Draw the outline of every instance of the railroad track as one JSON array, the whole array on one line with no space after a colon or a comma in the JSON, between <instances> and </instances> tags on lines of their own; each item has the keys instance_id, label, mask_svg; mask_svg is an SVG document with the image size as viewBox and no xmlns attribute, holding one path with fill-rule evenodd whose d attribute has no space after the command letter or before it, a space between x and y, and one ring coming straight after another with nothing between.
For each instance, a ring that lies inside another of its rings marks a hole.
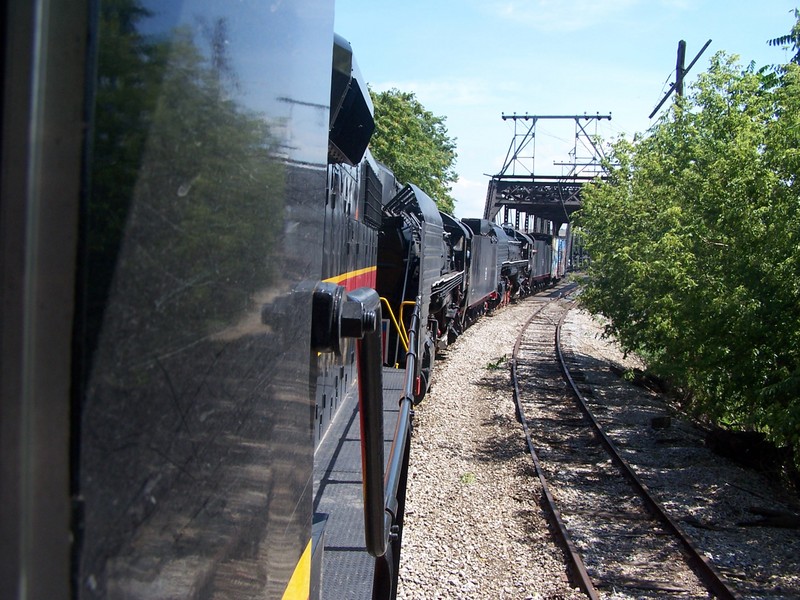
<instances>
[{"instance_id":1,"label":"railroad track","mask_svg":"<svg viewBox=\"0 0 800 600\"><path fill-rule=\"evenodd\" d=\"M707 559L693 545L661 507L621 457L590 411L579 390L580 373L570 374L559 348L560 326L572 304L564 299L554 299L536 310L524 327L515 344L511 366L515 402L551 517L551 525L565 550L572 579L590 598L614 597L659 598L667 597L688 598L736 598Z\"/></svg>"}]
</instances>

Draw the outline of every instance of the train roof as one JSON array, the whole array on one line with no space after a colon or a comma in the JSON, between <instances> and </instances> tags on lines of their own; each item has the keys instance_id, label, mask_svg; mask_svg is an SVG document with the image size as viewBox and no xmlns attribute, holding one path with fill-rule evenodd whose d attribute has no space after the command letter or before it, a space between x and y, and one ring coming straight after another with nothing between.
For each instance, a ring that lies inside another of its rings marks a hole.
<instances>
[{"instance_id":1,"label":"train roof","mask_svg":"<svg viewBox=\"0 0 800 600\"><path fill-rule=\"evenodd\" d=\"M504 224L503 229L507 235L511 238L526 242L532 245L533 241L533 237L528 234L513 228L510 224Z\"/></svg>"},{"instance_id":2,"label":"train roof","mask_svg":"<svg viewBox=\"0 0 800 600\"><path fill-rule=\"evenodd\" d=\"M468 239L472 238L473 234L469 228L464 225L461 221L451 215L440 211L440 214L442 219L443 225L447 231L452 231L456 230L461 232L462 235Z\"/></svg>"},{"instance_id":3,"label":"train roof","mask_svg":"<svg viewBox=\"0 0 800 600\"><path fill-rule=\"evenodd\" d=\"M407 184L386 206L386 210L391 213L399 214L403 212L414 214L422 221L442 224L442 220L439 210L435 203L428 195L415 185L411 184Z\"/></svg>"},{"instance_id":4,"label":"train roof","mask_svg":"<svg viewBox=\"0 0 800 600\"><path fill-rule=\"evenodd\" d=\"M363 157L375 127L374 116L374 108L365 82L355 61L350 43L338 34L334 38L331 86L328 159L329 163L346 163L352 166L358 163Z\"/></svg>"},{"instance_id":5,"label":"train roof","mask_svg":"<svg viewBox=\"0 0 800 600\"><path fill-rule=\"evenodd\" d=\"M491 221L489 221L491 227L494 232L495 236L499 239L508 240L508 236L503 228L499 225Z\"/></svg>"},{"instance_id":6,"label":"train roof","mask_svg":"<svg viewBox=\"0 0 800 600\"><path fill-rule=\"evenodd\" d=\"M495 231L493 226L496 226L493 222L486 219L478 218L468 218L462 219L462 223L470 229L474 234L483 236L490 235Z\"/></svg>"}]
</instances>

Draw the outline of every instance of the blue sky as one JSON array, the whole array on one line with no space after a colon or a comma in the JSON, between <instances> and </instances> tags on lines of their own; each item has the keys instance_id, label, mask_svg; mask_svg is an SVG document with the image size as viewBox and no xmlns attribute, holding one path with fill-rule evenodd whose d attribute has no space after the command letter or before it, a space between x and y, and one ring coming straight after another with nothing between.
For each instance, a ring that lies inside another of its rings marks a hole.
<instances>
[{"instance_id":1,"label":"blue sky","mask_svg":"<svg viewBox=\"0 0 800 600\"><path fill-rule=\"evenodd\" d=\"M790 53L767 45L766 40L788 33L794 22L793 9L800 4L797 0L734 1L686 0L409 0L387 3L362 0L336 0L336 31L350 41L365 79L377 91L393 88L413 92L427 109L446 118L448 133L457 140L459 181L453 188L457 217L482 216L489 176L501 169L514 133L511 121L502 121L501 113L556 114L612 114L612 120L599 122L597 132L606 139L643 132L654 122L647 118L674 79L678 41L687 41L686 65L709 39L713 41L686 78L688 83L705 70L712 55L719 51L739 55L743 65L755 60L757 66L787 62ZM552 163L566 160L574 142L574 122L540 121L537 126L536 173L559 174L563 168Z\"/></svg>"}]
</instances>

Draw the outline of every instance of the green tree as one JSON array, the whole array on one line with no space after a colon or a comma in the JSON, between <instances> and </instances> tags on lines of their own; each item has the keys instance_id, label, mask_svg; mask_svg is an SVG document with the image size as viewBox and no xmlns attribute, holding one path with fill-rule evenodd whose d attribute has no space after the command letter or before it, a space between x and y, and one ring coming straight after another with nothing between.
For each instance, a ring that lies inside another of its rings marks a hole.
<instances>
[{"instance_id":1,"label":"green tree","mask_svg":"<svg viewBox=\"0 0 800 600\"><path fill-rule=\"evenodd\" d=\"M776 38L770 39L767 43L771 46L777 46L795 51L795 54L790 61L796 64L800 64L800 10L794 9L794 14L796 22L790 33Z\"/></svg>"},{"instance_id":2,"label":"green tree","mask_svg":"<svg viewBox=\"0 0 800 600\"><path fill-rule=\"evenodd\" d=\"M685 390L691 407L723 424L767 432L776 442L800 448L800 191L796 180L800 162L800 66L784 65L779 76L751 67L742 69L735 60L719 53L685 98L678 99L671 113L642 137L616 143L613 155L620 165L612 170L610 179L587 188L579 218L593 262L584 301L588 307L611 318L610 331L618 335L625 348L643 353L654 370L672 379Z\"/></svg>"},{"instance_id":3,"label":"green tree","mask_svg":"<svg viewBox=\"0 0 800 600\"><path fill-rule=\"evenodd\" d=\"M371 140L370 147L373 154L393 170L398 180L403 183L414 183L433 198L440 210L449 214L453 213L455 201L450 192L457 178L454 166L457 158L455 139L449 137L444 122L446 118L435 116L422 105L413 94L394 89L378 93L370 91L375 110L376 128Z\"/></svg>"}]
</instances>

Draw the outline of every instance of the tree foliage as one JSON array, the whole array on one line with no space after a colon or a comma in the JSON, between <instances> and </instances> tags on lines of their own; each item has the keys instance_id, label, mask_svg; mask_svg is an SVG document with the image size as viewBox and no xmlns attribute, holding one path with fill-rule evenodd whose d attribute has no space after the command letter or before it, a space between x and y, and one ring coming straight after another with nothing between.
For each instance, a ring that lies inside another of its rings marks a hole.
<instances>
[{"instance_id":1,"label":"tree foliage","mask_svg":"<svg viewBox=\"0 0 800 600\"><path fill-rule=\"evenodd\" d=\"M585 189L579 220L593 261L583 303L610 318L609 328L627 349L639 352L649 360L651 368L692 392L686 398L692 408L728 426L765 431L774 441L800 449L800 181L800 66L788 63L775 74L742 67L733 59L720 52L686 97L677 100L671 112L643 137L615 143L610 178Z\"/></svg>"},{"instance_id":2,"label":"tree foliage","mask_svg":"<svg viewBox=\"0 0 800 600\"><path fill-rule=\"evenodd\" d=\"M800 64L800 10L794 9L793 13L797 21L790 33L767 41L770 46L777 46L793 50L795 53L791 60L792 63Z\"/></svg>"},{"instance_id":3,"label":"tree foliage","mask_svg":"<svg viewBox=\"0 0 800 600\"><path fill-rule=\"evenodd\" d=\"M441 211L453 214L455 200L450 195L452 184L458 181L454 166L457 158L455 139L449 137L444 123L445 118L436 116L424 108L414 94L393 89L383 92L370 91L375 110L376 129L370 144L372 153L394 171L399 182L414 183L434 199Z\"/></svg>"}]
</instances>

